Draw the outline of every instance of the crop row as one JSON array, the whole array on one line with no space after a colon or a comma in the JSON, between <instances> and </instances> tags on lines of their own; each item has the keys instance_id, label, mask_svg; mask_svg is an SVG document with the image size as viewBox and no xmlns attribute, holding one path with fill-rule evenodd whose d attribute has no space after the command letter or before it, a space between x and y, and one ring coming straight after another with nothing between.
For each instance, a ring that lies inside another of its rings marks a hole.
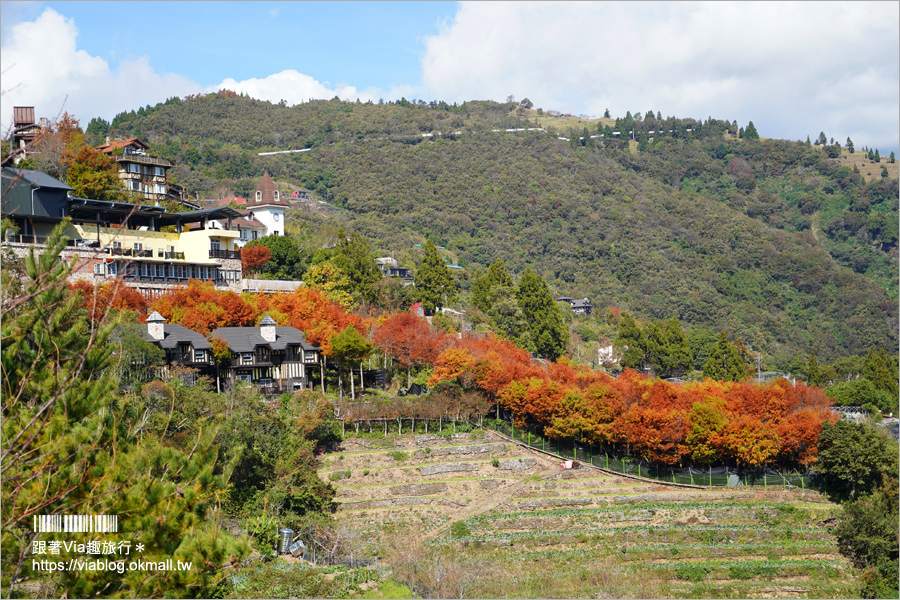
<instances>
[{"instance_id":1,"label":"crop row","mask_svg":"<svg viewBox=\"0 0 900 600\"><path fill-rule=\"evenodd\" d=\"M755 503L751 504L746 502L704 502L689 501L685 502L645 502L638 505L582 508L578 509L556 509L484 514L475 516L468 520L466 524L474 524L486 521L523 518L533 518L545 516L556 517L566 517L590 514L620 513L627 515L638 512L642 513L657 510L698 510L713 509L717 510L738 508L743 509L773 508L782 512L793 512L794 508L785 508L784 503Z\"/></svg>"}]
</instances>

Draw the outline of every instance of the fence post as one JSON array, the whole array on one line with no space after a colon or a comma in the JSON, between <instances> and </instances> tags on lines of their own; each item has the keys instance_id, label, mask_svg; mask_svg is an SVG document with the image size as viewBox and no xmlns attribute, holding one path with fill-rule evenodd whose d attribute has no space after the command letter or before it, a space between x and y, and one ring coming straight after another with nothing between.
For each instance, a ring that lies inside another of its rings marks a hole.
<instances>
[{"instance_id":1,"label":"fence post","mask_svg":"<svg viewBox=\"0 0 900 600\"><path fill-rule=\"evenodd\" d=\"M641 466L639 461L638 464L638 476L641 477L641 472L640 468Z\"/></svg>"},{"instance_id":2,"label":"fence post","mask_svg":"<svg viewBox=\"0 0 900 600\"><path fill-rule=\"evenodd\" d=\"M605 452L606 462L606 468L609 469L609 460L608 453Z\"/></svg>"}]
</instances>

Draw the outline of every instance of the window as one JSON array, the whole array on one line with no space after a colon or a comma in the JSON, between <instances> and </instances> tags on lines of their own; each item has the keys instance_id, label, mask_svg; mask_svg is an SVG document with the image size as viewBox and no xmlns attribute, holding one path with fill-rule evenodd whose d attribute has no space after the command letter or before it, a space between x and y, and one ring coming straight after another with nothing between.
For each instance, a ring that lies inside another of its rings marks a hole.
<instances>
[{"instance_id":1,"label":"window","mask_svg":"<svg viewBox=\"0 0 900 600\"><path fill-rule=\"evenodd\" d=\"M121 250L122 248L122 243L119 241L113 241L112 244L113 249L116 250Z\"/></svg>"},{"instance_id":2,"label":"window","mask_svg":"<svg viewBox=\"0 0 900 600\"><path fill-rule=\"evenodd\" d=\"M280 201L280 197L279 192L280 191L276 190L274 192L274 198L275 202L276 202Z\"/></svg>"},{"instance_id":3,"label":"window","mask_svg":"<svg viewBox=\"0 0 900 600\"><path fill-rule=\"evenodd\" d=\"M141 185L139 181L134 180L130 182L131 190L134 191L140 191L141 187Z\"/></svg>"},{"instance_id":4,"label":"window","mask_svg":"<svg viewBox=\"0 0 900 600\"><path fill-rule=\"evenodd\" d=\"M261 191L256 191L255 198L256 202L258 203L262 201L262 195Z\"/></svg>"},{"instance_id":5,"label":"window","mask_svg":"<svg viewBox=\"0 0 900 600\"><path fill-rule=\"evenodd\" d=\"M131 173L140 174L140 165L133 163L128 163L128 172Z\"/></svg>"},{"instance_id":6,"label":"window","mask_svg":"<svg viewBox=\"0 0 900 600\"><path fill-rule=\"evenodd\" d=\"M174 278L175 276L175 266L169 263L168 268L168 277L170 278Z\"/></svg>"},{"instance_id":7,"label":"window","mask_svg":"<svg viewBox=\"0 0 900 600\"><path fill-rule=\"evenodd\" d=\"M157 277L157 265L155 264L149 264L148 267L149 273L148 273L150 277Z\"/></svg>"},{"instance_id":8,"label":"window","mask_svg":"<svg viewBox=\"0 0 900 600\"><path fill-rule=\"evenodd\" d=\"M206 362L206 357L205 350L195 350L194 353L194 362Z\"/></svg>"},{"instance_id":9,"label":"window","mask_svg":"<svg viewBox=\"0 0 900 600\"><path fill-rule=\"evenodd\" d=\"M111 262L107 263L107 274L113 276L117 275L118 273L118 264L115 262Z\"/></svg>"},{"instance_id":10,"label":"window","mask_svg":"<svg viewBox=\"0 0 900 600\"><path fill-rule=\"evenodd\" d=\"M141 276L143 277L147 277L148 275L148 267L147 263L141 263L140 269L141 271Z\"/></svg>"},{"instance_id":11,"label":"window","mask_svg":"<svg viewBox=\"0 0 900 600\"><path fill-rule=\"evenodd\" d=\"M142 243L134 243L134 250L136 254L142 250L143 250L143 246Z\"/></svg>"},{"instance_id":12,"label":"window","mask_svg":"<svg viewBox=\"0 0 900 600\"><path fill-rule=\"evenodd\" d=\"M193 276L193 268L190 266L186 266L184 267L185 271L185 278L190 280ZM198 269L199 271L199 266Z\"/></svg>"},{"instance_id":13,"label":"window","mask_svg":"<svg viewBox=\"0 0 900 600\"><path fill-rule=\"evenodd\" d=\"M245 364L252 364L253 362L253 353L251 352L246 352L242 353L242 363Z\"/></svg>"},{"instance_id":14,"label":"window","mask_svg":"<svg viewBox=\"0 0 900 600\"><path fill-rule=\"evenodd\" d=\"M154 189L155 189L155 193L160 194L166 194L166 189L165 185L161 184L155 184Z\"/></svg>"},{"instance_id":15,"label":"window","mask_svg":"<svg viewBox=\"0 0 900 600\"><path fill-rule=\"evenodd\" d=\"M175 268L175 273L174 277L178 279L180 279L184 277L183 269L182 265L176 265Z\"/></svg>"},{"instance_id":16,"label":"window","mask_svg":"<svg viewBox=\"0 0 900 600\"><path fill-rule=\"evenodd\" d=\"M158 167L154 167L154 171L156 176L160 176L164 177L165 175L165 169L162 167L156 166Z\"/></svg>"},{"instance_id":17,"label":"window","mask_svg":"<svg viewBox=\"0 0 900 600\"><path fill-rule=\"evenodd\" d=\"M252 382L252 378L250 374L248 373L238 373L235 378L239 381L250 383Z\"/></svg>"},{"instance_id":18,"label":"window","mask_svg":"<svg viewBox=\"0 0 900 600\"><path fill-rule=\"evenodd\" d=\"M105 272L103 263L95 263L94 266L94 274L96 275L103 276Z\"/></svg>"}]
</instances>

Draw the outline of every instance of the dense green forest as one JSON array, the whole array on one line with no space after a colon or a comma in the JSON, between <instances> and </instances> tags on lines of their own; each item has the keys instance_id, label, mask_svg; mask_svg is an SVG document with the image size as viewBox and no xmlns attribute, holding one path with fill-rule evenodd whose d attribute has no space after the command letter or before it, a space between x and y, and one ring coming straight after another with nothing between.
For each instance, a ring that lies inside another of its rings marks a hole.
<instances>
[{"instance_id":1,"label":"dense green forest","mask_svg":"<svg viewBox=\"0 0 900 600\"><path fill-rule=\"evenodd\" d=\"M465 301L475 272L500 258L517 281L527 268L545 278L554 295L590 298L599 313L612 306L651 320L677 318L688 328L726 329L753 350L780 358L812 351L825 360L897 345L898 180L883 176L866 182L856 169L840 164L840 147L758 138L752 123L745 128L732 121L665 118L658 112L600 121L590 130L502 131L536 126L536 114L511 103L469 102L456 106L441 102L353 103L332 99L288 107L221 92L121 113L109 124L95 118L87 128L88 136L138 136L151 143L153 152L177 162L173 179L201 198L251 194L264 169L286 190L303 187L339 210L328 213L332 224L363 235L377 256L392 254L410 268L421 260L421 245L428 237L465 271L457 271ZM319 217L297 209L289 221L295 225ZM258 152L304 148L309 152L259 157ZM633 130L634 141L621 139Z\"/></svg>"}]
</instances>

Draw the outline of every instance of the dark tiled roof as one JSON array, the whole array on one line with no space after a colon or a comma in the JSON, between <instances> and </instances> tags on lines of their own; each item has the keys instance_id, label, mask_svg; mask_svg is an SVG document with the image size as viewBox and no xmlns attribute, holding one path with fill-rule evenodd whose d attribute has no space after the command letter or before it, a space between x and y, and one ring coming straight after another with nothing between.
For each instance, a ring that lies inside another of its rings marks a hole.
<instances>
[{"instance_id":1,"label":"dark tiled roof","mask_svg":"<svg viewBox=\"0 0 900 600\"><path fill-rule=\"evenodd\" d=\"M189 343L195 350L210 350L211 346L203 335L178 324L164 324L164 337L161 342L150 337L146 329L142 330L141 334L144 339L151 342L159 343L163 349L174 349L181 343Z\"/></svg>"},{"instance_id":2,"label":"dark tiled roof","mask_svg":"<svg viewBox=\"0 0 900 600\"><path fill-rule=\"evenodd\" d=\"M123 148L132 144L136 144L143 147L143 148L148 150L149 146L138 138L134 138L114 140L109 143L97 147L98 150L105 153L109 153L118 148Z\"/></svg>"},{"instance_id":3,"label":"dark tiled roof","mask_svg":"<svg viewBox=\"0 0 900 600\"><path fill-rule=\"evenodd\" d=\"M273 204L282 206L286 204L281 198L280 193L277 201L275 195L277 188L266 170L256 190L261 193L260 200L256 201L256 192L252 196L252 200L248 201L248 206L252 206L269 205Z\"/></svg>"},{"instance_id":4,"label":"dark tiled roof","mask_svg":"<svg viewBox=\"0 0 900 600\"><path fill-rule=\"evenodd\" d=\"M274 350L284 350L290 344L299 344L306 351L318 351L317 347L306 342L302 331L292 327L276 327L276 340L270 343L261 337L260 327L222 327L212 332L212 336L217 336L226 341L233 352L251 352L260 346L266 346Z\"/></svg>"},{"instance_id":5,"label":"dark tiled roof","mask_svg":"<svg viewBox=\"0 0 900 600\"><path fill-rule=\"evenodd\" d=\"M41 171L23 169L5 168L3 172L14 177L20 177L30 183L39 187L68 190L73 190L75 189Z\"/></svg>"}]
</instances>

